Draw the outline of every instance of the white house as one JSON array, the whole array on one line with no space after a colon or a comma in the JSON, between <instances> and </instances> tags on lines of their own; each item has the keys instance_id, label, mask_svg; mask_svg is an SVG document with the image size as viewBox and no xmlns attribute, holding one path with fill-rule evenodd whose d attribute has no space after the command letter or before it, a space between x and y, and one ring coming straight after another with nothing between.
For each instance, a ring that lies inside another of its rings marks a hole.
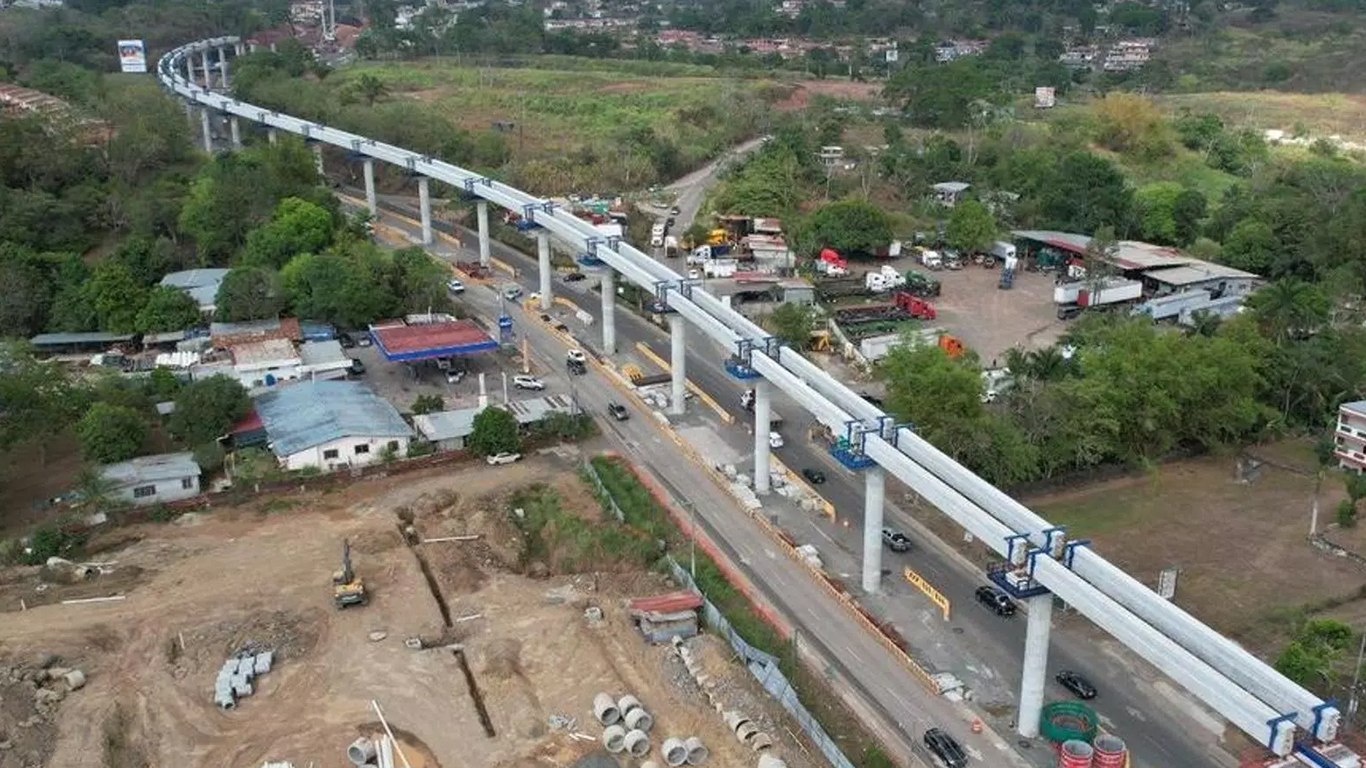
<instances>
[{"instance_id":1,"label":"white house","mask_svg":"<svg viewBox=\"0 0 1366 768\"><path fill-rule=\"evenodd\" d=\"M222 268L201 268L169 273L160 280L161 286L178 288L183 291L196 301L202 313L211 314L216 310L216 298L221 283L230 270Z\"/></svg>"},{"instance_id":2,"label":"white house","mask_svg":"<svg viewBox=\"0 0 1366 768\"><path fill-rule=\"evenodd\" d=\"M368 464L378 460L387 448L400 457L404 456L414 432L395 408L361 382L334 380L315 380L267 391L254 401L267 436L267 444L285 469L294 470L313 467L329 470Z\"/></svg>"},{"instance_id":3,"label":"white house","mask_svg":"<svg viewBox=\"0 0 1366 768\"><path fill-rule=\"evenodd\" d=\"M101 466L100 471L102 476L112 484L110 496L140 506L167 502L197 496L200 491L199 478L201 470L190 452L137 457L128 461Z\"/></svg>"}]
</instances>

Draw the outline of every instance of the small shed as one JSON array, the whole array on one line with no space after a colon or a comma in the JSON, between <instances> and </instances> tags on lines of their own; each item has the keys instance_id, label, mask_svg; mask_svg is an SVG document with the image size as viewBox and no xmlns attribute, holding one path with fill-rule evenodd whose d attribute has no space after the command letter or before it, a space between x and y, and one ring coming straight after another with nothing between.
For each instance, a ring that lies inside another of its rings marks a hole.
<instances>
[{"instance_id":1,"label":"small shed","mask_svg":"<svg viewBox=\"0 0 1366 768\"><path fill-rule=\"evenodd\" d=\"M810 304L815 304L815 288L813 284L803 279L790 279L781 281L779 285L781 297L781 303Z\"/></svg>"},{"instance_id":2,"label":"small shed","mask_svg":"<svg viewBox=\"0 0 1366 768\"><path fill-rule=\"evenodd\" d=\"M190 452L137 457L128 461L102 466L99 473L111 484L111 496L130 502L136 505L149 505L192 497L200 493L199 478L202 471Z\"/></svg>"},{"instance_id":3,"label":"small shed","mask_svg":"<svg viewBox=\"0 0 1366 768\"><path fill-rule=\"evenodd\" d=\"M130 342L136 337L131 334L118 334L94 332L75 332L71 333L47 333L34 336L29 341L39 354L67 354L102 351L113 345Z\"/></svg>"},{"instance_id":4,"label":"small shed","mask_svg":"<svg viewBox=\"0 0 1366 768\"><path fill-rule=\"evenodd\" d=\"M932 187L934 200L947 207L954 207L962 198L964 194L970 187L970 183L955 181L935 183Z\"/></svg>"},{"instance_id":5,"label":"small shed","mask_svg":"<svg viewBox=\"0 0 1366 768\"><path fill-rule=\"evenodd\" d=\"M690 590L679 590L655 596L635 598L628 602L628 611L647 641L655 644L668 642L674 637L690 637L698 633L698 611L703 603L701 596Z\"/></svg>"},{"instance_id":6,"label":"small shed","mask_svg":"<svg viewBox=\"0 0 1366 768\"><path fill-rule=\"evenodd\" d=\"M413 416L413 425L424 439L432 443L441 451L462 450L466 438L472 433L474 418L481 410L477 408L468 408L423 414Z\"/></svg>"}]
</instances>

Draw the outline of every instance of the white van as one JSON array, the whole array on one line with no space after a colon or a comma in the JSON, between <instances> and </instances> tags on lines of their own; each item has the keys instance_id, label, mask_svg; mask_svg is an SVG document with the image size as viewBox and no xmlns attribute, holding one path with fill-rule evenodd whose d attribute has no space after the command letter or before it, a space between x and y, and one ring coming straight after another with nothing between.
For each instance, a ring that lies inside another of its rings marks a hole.
<instances>
[{"instance_id":1,"label":"white van","mask_svg":"<svg viewBox=\"0 0 1366 768\"><path fill-rule=\"evenodd\" d=\"M664 247L665 226L661 223L657 223L652 227L651 234L651 247Z\"/></svg>"}]
</instances>

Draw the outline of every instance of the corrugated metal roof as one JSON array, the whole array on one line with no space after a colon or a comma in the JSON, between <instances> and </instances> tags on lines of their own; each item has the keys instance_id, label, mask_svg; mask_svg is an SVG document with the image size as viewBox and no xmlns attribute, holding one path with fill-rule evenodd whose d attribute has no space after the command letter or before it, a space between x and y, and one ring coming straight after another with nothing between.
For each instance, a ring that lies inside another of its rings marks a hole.
<instances>
[{"instance_id":1,"label":"corrugated metal roof","mask_svg":"<svg viewBox=\"0 0 1366 768\"><path fill-rule=\"evenodd\" d=\"M469 354L496 349L499 344L478 325L469 319L408 325L373 325L370 332L385 358L391 362L416 360L455 355Z\"/></svg>"},{"instance_id":2,"label":"corrugated metal roof","mask_svg":"<svg viewBox=\"0 0 1366 768\"><path fill-rule=\"evenodd\" d=\"M290 340L274 338L258 341L235 344L231 348L234 363L239 366L257 365L269 363L296 361L301 358Z\"/></svg>"},{"instance_id":3,"label":"corrugated metal roof","mask_svg":"<svg viewBox=\"0 0 1366 768\"><path fill-rule=\"evenodd\" d=\"M58 346L68 344L76 344L117 343L130 341L134 338L134 334L118 334L95 332L76 332L72 333L50 333L36 335L29 340L33 346Z\"/></svg>"},{"instance_id":4,"label":"corrugated metal roof","mask_svg":"<svg viewBox=\"0 0 1366 768\"><path fill-rule=\"evenodd\" d=\"M689 610L696 610L702 606L702 600L701 596L689 590L678 590L673 592L648 597L634 598L629 601L628 606L631 611L636 611L652 613L676 613Z\"/></svg>"},{"instance_id":5,"label":"corrugated metal roof","mask_svg":"<svg viewBox=\"0 0 1366 768\"><path fill-rule=\"evenodd\" d=\"M413 431L393 406L362 383L349 381L309 381L269 391L256 399L255 406L268 435L272 451L278 456L284 457L312 447L346 437L407 437L413 435Z\"/></svg>"},{"instance_id":6,"label":"corrugated metal roof","mask_svg":"<svg viewBox=\"0 0 1366 768\"><path fill-rule=\"evenodd\" d=\"M1341 404L1340 408L1361 416L1366 416L1366 400L1360 400Z\"/></svg>"},{"instance_id":7,"label":"corrugated metal roof","mask_svg":"<svg viewBox=\"0 0 1366 768\"><path fill-rule=\"evenodd\" d=\"M519 424L528 424L538 422L551 413L572 413L574 409L574 403L568 396L560 394L509 402L503 407L515 416Z\"/></svg>"},{"instance_id":8,"label":"corrugated metal roof","mask_svg":"<svg viewBox=\"0 0 1366 768\"><path fill-rule=\"evenodd\" d=\"M481 411L477 407L417 415L413 417L415 427L428 441L437 442L467 437L472 433L474 418Z\"/></svg>"},{"instance_id":9,"label":"corrugated metal roof","mask_svg":"<svg viewBox=\"0 0 1366 768\"><path fill-rule=\"evenodd\" d=\"M347 366L351 365L350 359L343 350L339 341L335 340L312 341L302 344L299 349L299 355L303 364L307 366L318 366L333 363L340 363L344 362Z\"/></svg>"},{"instance_id":10,"label":"corrugated metal roof","mask_svg":"<svg viewBox=\"0 0 1366 768\"><path fill-rule=\"evenodd\" d=\"M160 280L160 286L173 287L183 290L191 296L202 309L214 307L219 287L230 270L223 268L202 268L169 273Z\"/></svg>"},{"instance_id":11,"label":"corrugated metal roof","mask_svg":"<svg viewBox=\"0 0 1366 768\"><path fill-rule=\"evenodd\" d=\"M1204 262L1197 263L1184 266L1157 270L1147 272L1144 276L1169 285L1186 285L1220 279L1258 279L1258 275L1222 265Z\"/></svg>"},{"instance_id":12,"label":"corrugated metal roof","mask_svg":"<svg viewBox=\"0 0 1366 768\"><path fill-rule=\"evenodd\" d=\"M100 471L103 477L121 487L144 484L158 481L180 479L188 477L199 477L201 470L190 452L182 452L138 457L128 461L101 466Z\"/></svg>"}]
</instances>

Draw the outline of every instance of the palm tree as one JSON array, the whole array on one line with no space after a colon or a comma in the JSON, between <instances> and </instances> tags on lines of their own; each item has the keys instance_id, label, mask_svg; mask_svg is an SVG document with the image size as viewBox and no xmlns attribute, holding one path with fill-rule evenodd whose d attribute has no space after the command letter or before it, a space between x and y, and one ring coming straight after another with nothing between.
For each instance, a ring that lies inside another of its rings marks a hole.
<instances>
[{"instance_id":1,"label":"palm tree","mask_svg":"<svg viewBox=\"0 0 1366 768\"><path fill-rule=\"evenodd\" d=\"M1213 337L1222 323L1222 318L1207 310L1197 310L1192 313L1188 333L1193 336Z\"/></svg>"},{"instance_id":2,"label":"palm tree","mask_svg":"<svg viewBox=\"0 0 1366 768\"><path fill-rule=\"evenodd\" d=\"M1296 278L1284 278L1266 286L1249 297L1248 304L1256 314L1264 330L1278 342L1282 342L1291 336L1301 336L1310 332L1326 320L1330 306L1327 297L1319 287Z\"/></svg>"},{"instance_id":3,"label":"palm tree","mask_svg":"<svg viewBox=\"0 0 1366 768\"><path fill-rule=\"evenodd\" d=\"M1067 376L1071 367L1071 361L1063 355L1062 351L1055 346L1045 348L1029 352L1029 367L1033 378L1042 381L1054 381L1059 380Z\"/></svg>"}]
</instances>

